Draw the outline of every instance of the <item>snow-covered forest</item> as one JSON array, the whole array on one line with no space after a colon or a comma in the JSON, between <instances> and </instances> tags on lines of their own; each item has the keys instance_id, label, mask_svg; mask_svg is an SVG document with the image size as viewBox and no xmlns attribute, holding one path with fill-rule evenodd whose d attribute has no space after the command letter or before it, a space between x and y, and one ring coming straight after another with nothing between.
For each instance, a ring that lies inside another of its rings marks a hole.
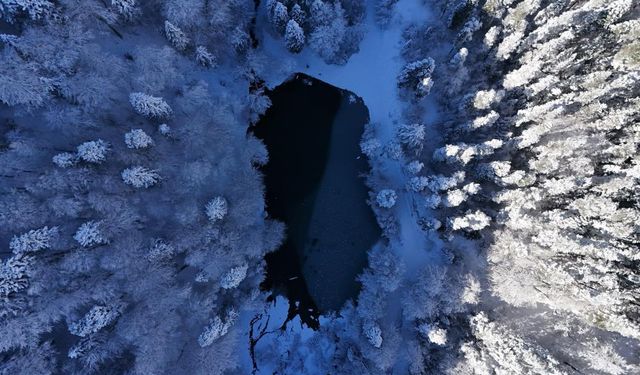
<instances>
[{"instance_id":1,"label":"snow-covered forest","mask_svg":"<svg viewBox=\"0 0 640 375\"><path fill-rule=\"evenodd\" d=\"M0 0L0 374L438 374L453 375L640 374L640 0ZM357 278L360 291L339 310L323 312L317 330L287 317L288 298L261 286L267 276L265 256L285 242L287 227L269 215L262 169L269 161L269 149L251 130L271 105L268 93L298 71L360 96L370 115L359 145L370 166L365 183L382 236L367 252L368 263Z\"/></svg>"}]
</instances>

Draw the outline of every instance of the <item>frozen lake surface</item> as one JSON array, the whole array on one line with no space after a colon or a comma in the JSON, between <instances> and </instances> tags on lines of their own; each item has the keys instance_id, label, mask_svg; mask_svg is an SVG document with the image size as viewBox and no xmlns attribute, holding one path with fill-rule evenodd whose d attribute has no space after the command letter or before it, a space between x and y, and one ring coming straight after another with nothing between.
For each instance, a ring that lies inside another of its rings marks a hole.
<instances>
[{"instance_id":1,"label":"frozen lake surface","mask_svg":"<svg viewBox=\"0 0 640 375\"><path fill-rule=\"evenodd\" d=\"M380 233L374 215L367 203L367 189L362 176L368 169L366 158L360 153L359 142L364 126L369 120L369 113L362 99L349 92L302 74L298 74L269 93L273 104L254 129L256 135L266 143L271 161L262 169L265 176L267 212L287 224L287 240L278 251L267 256L267 279L263 286L286 295L290 301L290 318L298 313L303 322L310 326L316 326L319 313L337 310L349 299L357 296L359 285L356 278L366 265L367 252L378 239Z\"/></svg>"}]
</instances>

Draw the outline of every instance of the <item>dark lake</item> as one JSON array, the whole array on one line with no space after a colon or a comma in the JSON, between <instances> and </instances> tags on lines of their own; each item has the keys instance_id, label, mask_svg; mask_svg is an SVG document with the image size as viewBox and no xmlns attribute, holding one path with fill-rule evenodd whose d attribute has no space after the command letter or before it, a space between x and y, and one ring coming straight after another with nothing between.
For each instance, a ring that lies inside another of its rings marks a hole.
<instances>
[{"instance_id":1,"label":"dark lake","mask_svg":"<svg viewBox=\"0 0 640 375\"><path fill-rule=\"evenodd\" d=\"M287 227L287 237L280 249L266 256L267 276L262 288L286 295L290 302L289 320L298 314L304 324L317 329L319 313L339 310L346 300L357 297L359 286L356 278L367 264L367 252L379 237L380 232L372 212L367 203L367 190L362 176L368 171L366 157L360 153L359 142L364 126L369 120L368 110L361 99L353 94L303 74L298 74L268 93L273 104L253 128L255 135L263 140L269 152L269 162L262 169L265 178L267 211L270 216L284 222Z\"/></svg>"}]
</instances>

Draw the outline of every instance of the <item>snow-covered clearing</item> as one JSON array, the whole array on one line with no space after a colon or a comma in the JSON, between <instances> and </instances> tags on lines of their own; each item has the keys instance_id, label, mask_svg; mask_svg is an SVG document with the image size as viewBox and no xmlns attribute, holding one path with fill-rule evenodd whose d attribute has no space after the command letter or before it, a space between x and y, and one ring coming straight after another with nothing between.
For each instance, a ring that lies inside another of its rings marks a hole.
<instances>
[{"instance_id":1,"label":"snow-covered clearing","mask_svg":"<svg viewBox=\"0 0 640 375\"><path fill-rule=\"evenodd\" d=\"M386 29L382 30L376 23L374 17L374 2L368 2L366 21L363 26L364 37L360 44L359 52L351 56L345 65L327 65L311 48L305 48L298 56L288 52L280 40L265 32L261 36L261 54L273 57L273 62L266 66L262 76L270 87L278 85L293 72L300 71L338 87L352 91L363 98L370 111L371 121L386 124L398 122L401 118L402 103L397 96L396 77L405 62L399 54L402 30L408 24L414 22L424 23L432 16L425 11L425 6L418 0L400 0L396 5L394 17ZM269 25L261 25L258 30L269 30ZM392 136L392 127L384 127L389 130L386 135Z\"/></svg>"}]
</instances>

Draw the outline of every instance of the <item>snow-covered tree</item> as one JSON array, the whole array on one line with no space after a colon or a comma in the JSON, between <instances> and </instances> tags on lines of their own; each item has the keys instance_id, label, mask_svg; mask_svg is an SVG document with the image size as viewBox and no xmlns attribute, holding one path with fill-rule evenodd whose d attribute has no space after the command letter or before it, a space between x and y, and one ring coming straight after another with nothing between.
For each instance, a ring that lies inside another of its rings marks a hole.
<instances>
[{"instance_id":1,"label":"snow-covered tree","mask_svg":"<svg viewBox=\"0 0 640 375\"><path fill-rule=\"evenodd\" d=\"M368 267L360 277L360 282L368 288L370 287L382 290L386 292L392 292L396 290L400 287L405 269L404 265L399 257L391 249L383 247L375 247L368 254Z\"/></svg>"},{"instance_id":2,"label":"snow-covered tree","mask_svg":"<svg viewBox=\"0 0 640 375\"><path fill-rule=\"evenodd\" d=\"M312 28L308 34L308 45L326 62L332 64L344 64L349 56L357 51L359 42L362 37L361 33L357 26L350 26L345 14L344 10L339 2L332 4L318 0L312 3L310 14L310 21Z\"/></svg>"},{"instance_id":3,"label":"snow-covered tree","mask_svg":"<svg viewBox=\"0 0 640 375\"><path fill-rule=\"evenodd\" d=\"M376 201L379 206L383 208L389 208L393 207L396 203L397 197L395 190L391 189L384 189L379 191L376 197Z\"/></svg>"},{"instance_id":4,"label":"snow-covered tree","mask_svg":"<svg viewBox=\"0 0 640 375\"><path fill-rule=\"evenodd\" d=\"M305 24L307 17L306 13L298 3L294 4L289 13L289 16L290 20L294 20L300 27Z\"/></svg>"},{"instance_id":5,"label":"snow-covered tree","mask_svg":"<svg viewBox=\"0 0 640 375\"><path fill-rule=\"evenodd\" d=\"M455 172L451 177L447 177L442 175L428 176L426 182L426 187L433 192L438 192L451 189L451 188L455 187L463 181L465 177L465 172Z\"/></svg>"},{"instance_id":6,"label":"snow-covered tree","mask_svg":"<svg viewBox=\"0 0 640 375\"><path fill-rule=\"evenodd\" d=\"M496 123L500 116L497 112L491 110L487 115L480 117L475 118L472 122L467 125L467 130L473 130L485 127L489 127Z\"/></svg>"},{"instance_id":7,"label":"snow-covered tree","mask_svg":"<svg viewBox=\"0 0 640 375\"><path fill-rule=\"evenodd\" d=\"M375 11L376 20L377 24L383 27L388 25L393 15L393 11L396 4L399 0L376 0Z\"/></svg>"},{"instance_id":8,"label":"snow-covered tree","mask_svg":"<svg viewBox=\"0 0 640 375\"><path fill-rule=\"evenodd\" d=\"M393 160L399 161L399 160L403 159L404 155L403 150L400 143L396 140L394 139L385 144L383 150L384 155L390 159Z\"/></svg>"},{"instance_id":9,"label":"snow-covered tree","mask_svg":"<svg viewBox=\"0 0 640 375\"><path fill-rule=\"evenodd\" d=\"M444 205L447 207L456 207L458 206L467 199L467 194L462 190L458 189L454 189L447 192L447 193L444 200Z\"/></svg>"},{"instance_id":10,"label":"snow-covered tree","mask_svg":"<svg viewBox=\"0 0 640 375\"><path fill-rule=\"evenodd\" d=\"M414 175L420 173L424 167L424 165L421 161L414 160L407 164L406 169L409 173L414 174Z\"/></svg>"},{"instance_id":11,"label":"snow-covered tree","mask_svg":"<svg viewBox=\"0 0 640 375\"><path fill-rule=\"evenodd\" d=\"M375 322L367 321L363 325L362 330L364 335L372 346L376 348L381 348L383 341L381 328Z\"/></svg>"},{"instance_id":12,"label":"snow-covered tree","mask_svg":"<svg viewBox=\"0 0 640 375\"><path fill-rule=\"evenodd\" d=\"M170 258L174 256L176 252L175 247L161 239L155 239L152 246L147 254L148 259L152 261L162 261Z\"/></svg>"},{"instance_id":13,"label":"snow-covered tree","mask_svg":"<svg viewBox=\"0 0 640 375\"><path fill-rule=\"evenodd\" d=\"M398 86L402 88L406 88L413 91L417 97L422 97L428 95L433 85L433 82L431 77L435 67L435 61L429 57L424 59L409 63L404 67L398 76Z\"/></svg>"},{"instance_id":14,"label":"snow-covered tree","mask_svg":"<svg viewBox=\"0 0 640 375\"><path fill-rule=\"evenodd\" d=\"M252 124L256 123L261 115L265 113L267 109L272 105L271 101L265 93L263 88L254 91L249 94L249 107L251 110L251 122Z\"/></svg>"},{"instance_id":15,"label":"snow-covered tree","mask_svg":"<svg viewBox=\"0 0 640 375\"><path fill-rule=\"evenodd\" d=\"M46 226L41 228L29 231L18 236L14 236L11 240L9 246L11 251L15 254L35 252L47 249L51 246L51 241L58 233L58 227L48 227Z\"/></svg>"},{"instance_id":16,"label":"snow-covered tree","mask_svg":"<svg viewBox=\"0 0 640 375\"><path fill-rule=\"evenodd\" d=\"M74 239L83 247L87 247L104 244L108 242L108 239L105 237L101 228L102 223L98 221L89 221L82 224L78 229L74 235Z\"/></svg>"},{"instance_id":17,"label":"snow-covered tree","mask_svg":"<svg viewBox=\"0 0 640 375\"><path fill-rule=\"evenodd\" d=\"M608 344L603 342L597 338L595 338L587 342L585 349L578 354L578 356L588 362L591 369L609 375L623 375L638 372L640 367L630 363L615 350L612 344Z\"/></svg>"},{"instance_id":18,"label":"snow-covered tree","mask_svg":"<svg viewBox=\"0 0 640 375\"><path fill-rule=\"evenodd\" d=\"M136 0L111 0L111 4L116 10L119 14L123 16L125 20L130 20L140 13L140 10L137 4Z\"/></svg>"},{"instance_id":19,"label":"snow-covered tree","mask_svg":"<svg viewBox=\"0 0 640 375\"><path fill-rule=\"evenodd\" d=\"M304 31L294 19L289 20L286 26L285 37L285 44L289 51L296 53L300 52L304 48L305 38Z\"/></svg>"},{"instance_id":20,"label":"snow-covered tree","mask_svg":"<svg viewBox=\"0 0 640 375\"><path fill-rule=\"evenodd\" d=\"M205 208L205 212L210 221L214 223L219 221L223 219L227 215L228 209L228 205L227 200L223 197L219 196L214 198L208 202Z\"/></svg>"},{"instance_id":21,"label":"snow-covered tree","mask_svg":"<svg viewBox=\"0 0 640 375\"><path fill-rule=\"evenodd\" d=\"M373 159L379 153L382 148L381 142L375 137L364 138L364 136L360 144L360 148L363 154L367 156L368 158Z\"/></svg>"},{"instance_id":22,"label":"snow-covered tree","mask_svg":"<svg viewBox=\"0 0 640 375\"><path fill-rule=\"evenodd\" d=\"M484 36L483 42L485 48L489 49L493 47L498 39L499 35L501 31L501 27L497 25L496 25L494 26L493 26L488 30Z\"/></svg>"},{"instance_id":23,"label":"snow-covered tree","mask_svg":"<svg viewBox=\"0 0 640 375\"><path fill-rule=\"evenodd\" d=\"M182 51L186 49L190 42L186 34L179 28L167 20L165 20L164 27L165 34L170 43L174 46L177 50Z\"/></svg>"},{"instance_id":24,"label":"snow-covered tree","mask_svg":"<svg viewBox=\"0 0 640 375\"><path fill-rule=\"evenodd\" d=\"M100 164L106 160L106 155L109 150L109 144L101 139L97 139L99 140L85 142L81 144L77 147L77 154L80 159L87 162Z\"/></svg>"},{"instance_id":25,"label":"snow-covered tree","mask_svg":"<svg viewBox=\"0 0 640 375\"><path fill-rule=\"evenodd\" d=\"M167 136L171 133L171 127L165 123L158 125L158 130L162 135Z\"/></svg>"},{"instance_id":26,"label":"snow-covered tree","mask_svg":"<svg viewBox=\"0 0 640 375\"><path fill-rule=\"evenodd\" d=\"M127 184L137 188L148 188L157 184L162 179L158 171L149 169L141 166L133 166L122 171L121 176L124 182Z\"/></svg>"},{"instance_id":27,"label":"snow-covered tree","mask_svg":"<svg viewBox=\"0 0 640 375\"><path fill-rule=\"evenodd\" d=\"M69 325L69 332L77 336L84 337L97 332L103 328L113 323L121 314L124 306L121 302L108 305L98 305L94 306L80 319L70 324Z\"/></svg>"},{"instance_id":28,"label":"snow-covered tree","mask_svg":"<svg viewBox=\"0 0 640 375\"><path fill-rule=\"evenodd\" d=\"M446 345L447 341L447 332L445 329L426 323L422 323L418 328L419 332L425 337L432 343L436 345L442 346Z\"/></svg>"},{"instance_id":29,"label":"snow-covered tree","mask_svg":"<svg viewBox=\"0 0 640 375\"><path fill-rule=\"evenodd\" d=\"M476 92L475 96L473 100L473 104L474 108L481 110L489 109L493 105L501 100L504 95L504 90L497 91L492 89L490 90L483 90Z\"/></svg>"},{"instance_id":30,"label":"snow-covered tree","mask_svg":"<svg viewBox=\"0 0 640 375\"><path fill-rule=\"evenodd\" d=\"M465 23L460 30L456 36L456 40L455 40L458 45L468 42L470 42L473 38L474 33L479 30L482 26L482 22L478 18L474 17L470 17Z\"/></svg>"},{"instance_id":31,"label":"snow-covered tree","mask_svg":"<svg viewBox=\"0 0 640 375\"><path fill-rule=\"evenodd\" d=\"M309 14L310 18L309 20L312 25L315 26L325 25L331 22L333 15L334 11L331 6L330 3L323 0L313 0L311 5Z\"/></svg>"},{"instance_id":32,"label":"snow-covered tree","mask_svg":"<svg viewBox=\"0 0 640 375\"><path fill-rule=\"evenodd\" d=\"M420 124L413 124L405 125L407 124L399 126L397 134L399 140L404 144L410 147L415 148L421 148L425 139L426 131L424 125Z\"/></svg>"},{"instance_id":33,"label":"snow-covered tree","mask_svg":"<svg viewBox=\"0 0 640 375\"><path fill-rule=\"evenodd\" d=\"M223 276L220 281L220 285L225 289L231 289L235 288L246 278L247 274L248 266L247 264L243 264L243 265L235 267L230 270L225 274Z\"/></svg>"},{"instance_id":34,"label":"snow-covered tree","mask_svg":"<svg viewBox=\"0 0 640 375\"><path fill-rule=\"evenodd\" d=\"M483 312L471 318L472 331L477 341L473 343L465 343L461 348L466 361L460 364L458 369L459 373L483 374L492 371L499 373L521 373L542 375L544 374L555 375L568 374L569 367L561 363L542 347L528 342L490 321Z\"/></svg>"},{"instance_id":35,"label":"snow-covered tree","mask_svg":"<svg viewBox=\"0 0 640 375\"><path fill-rule=\"evenodd\" d=\"M53 156L52 160L55 165L61 168L68 168L73 166L77 164L78 162L78 157L76 154L67 152L62 152L64 153L60 153Z\"/></svg>"},{"instance_id":36,"label":"snow-covered tree","mask_svg":"<svg viewBox=\"0 0 640 375\"><path fill-rule=\"evenodd\" d=\"M428 187L430 183L430 179L428 177L422 176L414 176L409 179L407 183L407 189L414 192L420 192L424 190Z\"/></svg>"},{"instance_id":37,"label":"snow-covered tree","mask_svg":"<svg viewBox=\"0 0 640 375\"><path fill-rule=\"evenodd\" d=\"M276 31L282 35L285 31L285 29L288 25L289 17L287 7L281 2L277 1L270 16L271 23Z\"/></svg>"},{"instance_id":38,"label":"snow-covered tree","mask_svg":"<svg viewBox=\"0 0 640 375\"><path fill-rule=\"evenodd\" d=\"M467 184L462 187L462 191L466 193L466 194L473 195L477 194L481 191L481 187L480 184L474 182L470 182L472 183Z\"/></svg>"},{"instance_id":39,"label":"snow-covered tree","mask_svg":"<svg viewBox=\"0 0 640 375\"><path fill-rule=\"evenodd\" d=\"M11 297L27 288L29 284L28 278L31 270L31 264L33 260L31 256L20 253L10 257L0 263L0 301L3 302L0 306L0 317L4 317L19 311L18 306L11 306Z\"/></svg>"},{"instance_id":40,"label":"snow-covered tree","mask_svg":"<svg viewBox=\"0 0 640 375\"><path fill-rule=\"evenodd\" d=\"M486 227L490 224L491 218L481 211L477 210L478 211L470 212L466 213L464 216L452 218L450 221L450 225L452 230L456 230L475 231L480 230Z\"/></svg>"},{"instance_id":41,"label":"snow-covered tree","mask_svg":"<svg viewBox=\"0 0 640 375\"><path fill-rule=\"evenodd\" d=\"M196 49L196 61L201 65L205 67L215 67L217 64L215 56L207 50L207 48L203 46L198 46Z\"/></svg>"},{"instance_id":42,"label":"snow-covered tree","mask_svg":"<svg viewBox=\"0 0 640 375\"><path fill-rule=\"evenodd\" d=\"M138 92L133 92L129 97L131 105L138 114L151 118L161 118L170 116L172 112L171 107L161 98L152 96Z\"/></svg>"},{"instance_id":43,"label":"snow-covered tree","mask_svg":"<svg viewBox=\"0 0 640 375\"><path fill-rule=\"evenodd\" d=\"M0 16L10 22L14 21L19 12L25 12L32 20L37 20L47 16L54 10L54 3L47 0L3 0L0 4Z\"/></svg>"},{"instance_id":44,"label":"snow-covered tree","mask_svg":"<svg viewBox=\"0 0 640 375\"><path fill-rule=\"evenodd\" d=\"M464 63L468 55L468 49L463 47L450 59L449 64L454 68L460 69Z\"/></svg>"},{"instance_id":45,"label":"snow-covered tree","mask_svg":"<svg viewBox=\"0 0 640 375\"><path fill-rule=\"evenodd\" d=\"M125 143L129 149L138 149L147 148L154 145L154 143L151 137L147 134L141 129L133 129L128 132L124 135Z\"/></svg>"},{"instance_id":46,"label":"snow-covered tree","mask_svg":"<svg viewBox=\"0 0 640 375\"><path fill-rule=\"evenodd\" d=\"M198 342L201 347L206 347L212 344L218 339L223 336L227 334L229 330L235 322L237 318L238 314L233 309L226 314L224 320L218 316L216 316L211 320L209 324L200 335L198 338Z\"/></svg>"},{"instance_id":47,"label":"snow-covered tree","mask_svg":"<svg viewBox=\"0 0 640 375\"><path fill-rule=\"evenodd\" d=\"M437 194L430 194L425 197L425 207L429 208L434 209L438 207L442 201L441 195Z\"/></svg>"},{"instance_id":48,"label":"snow-covered tree","mask_svg":"<svg viewBox=\"0 0 640 375\"><path fill-rule=\"evenodd\" d=\"M76 344L71 347L67 353L68 358L75 359L86 359L88 354L93 350L99 345L101 344L101 340L97 339L95 335L88 335L88 336L81 338Z\"/></svg>"}]
</instances>

